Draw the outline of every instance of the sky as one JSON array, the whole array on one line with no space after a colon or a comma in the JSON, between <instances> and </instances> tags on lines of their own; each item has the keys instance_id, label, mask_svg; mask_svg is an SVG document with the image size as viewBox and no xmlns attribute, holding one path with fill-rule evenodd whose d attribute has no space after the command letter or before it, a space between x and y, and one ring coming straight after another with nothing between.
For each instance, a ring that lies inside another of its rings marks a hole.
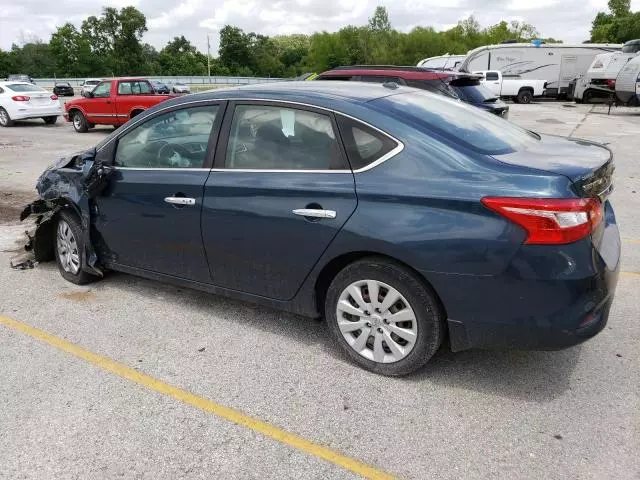
<instances>
[{"instance_id":1,"label":"sky","mask_svg":"<svg viewBox=\"0 0 640 480\"><path fill-rule=\"evenodd\" d=\"M143 40L160 49L175 36L183 35L202 51L206 53L208 34L211 38L211 54L217 55L219 32L224 25L228 24L266 35L309 33L322 30L335 31L348 24L365 25L377 5L384 5L387 9L392 26L401 31L408 31L417 26L431 26L439 30L450 28L460 20L473 14L482 26L494 24L503 19L524 21L535 26L542 36L560 39L567 43L580 43L589 38L590 24L597 12L606 9L607 0L334 0L105 0L95 2L84 0L65 0L60 2L48 0L0 0L0 48L8 50L14 42L19 44L35 37L47 41L56 28L69 21L79 26L86 17L100 14L102 6L124 7L132 4L146 15L148 30ZM640 10L640 0L632 0L632 11Z\"/></svg>"}]
</instances>

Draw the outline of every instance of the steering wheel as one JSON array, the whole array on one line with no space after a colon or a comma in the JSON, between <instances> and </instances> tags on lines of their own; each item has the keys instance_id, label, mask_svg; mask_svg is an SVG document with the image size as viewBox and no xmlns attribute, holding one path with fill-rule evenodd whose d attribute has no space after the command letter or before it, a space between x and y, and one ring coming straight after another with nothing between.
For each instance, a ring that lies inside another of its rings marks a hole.
<instances>
[{"instance_id":1,"label":"steering wheel","mask_svg":"<svg viewBox=\"0 0 640 480\"><path fill-rule=\"evenodd\" d=\"M190 152L184 146L177 144L167 143L158 150L157 157L157 162L160 166L173 167L191 167Z\"/></svg>"}]
</instances>

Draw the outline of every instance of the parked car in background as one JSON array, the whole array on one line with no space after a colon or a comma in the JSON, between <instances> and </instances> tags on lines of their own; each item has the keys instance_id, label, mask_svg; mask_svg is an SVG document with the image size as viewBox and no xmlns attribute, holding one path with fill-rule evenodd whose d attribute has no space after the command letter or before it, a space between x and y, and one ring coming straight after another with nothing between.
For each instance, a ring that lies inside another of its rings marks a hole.
<instances>
[{"instance_id":1,"label":"parked car in background","mask_svg":"<svg viewBox=\"0 0 640 480\"><path fill-rule=\"evenodd\" d=\"M36 118L42 118L46 124L54 124L62 113L62 109L59 101L57 95L51 93L38 86L25 82L4 81L6 82L0 82L0 126L5 127L9 127L13 125L15 120L20 120Z\"/></svg>"},{"instance_id":2,"label":"parked car in background","mask_svg":"<svg viewBox=\"0 0 640 480\"><path fill-rule=\"evenodd\" d=\"M165 83L158 81L160 80L150 80L150 82L155 92L159 94L167 94L171 93L170 90L169 85L168 87Z\"/></svg>"},{"instance_id":3,"label":"parked car in background","mask_svg":"<svg viewBox=\"0 0 640 480\"><path fill-rule=\"evenodd\" d=\"M53 88L53 93L59 96L74 96L74 90L70 83L68 82L56 82Z\"/></svg>"},{"instance_id":4,"label":"parked car in background","mask_svg":"<svg viewBox=\"0 0 640 480\"><path fill-rule=\"evenodd\" d=\"M564 96L568 93L569 83L580 74L584 74L596 55L603 53L618 51L622 48L622 44L575 44L551 43L547 44L542 41L536 40L529 43L506 43L482 46L468 52L459 69L468 72L498 70L506 77L517 76L522 79L533 80L543 80L547 82L546 95L552 97Z\"/></svg>"},{"instance_id":5,"label":"parked car in background","mask_svg":"<svg viewBox=\"0 0 640 480\"><path fill-rule=\"evenodd\" d=\"M640 106L640 54L631 59L623 68L618 75L615 86L615 92L618 102L627 106Z\"/></svg>"},{"instance_id":6,"label":"parked car in background","mask_svg":"<svg viewBox=\"0 0 640 480\"><path fill-rule=\"evenodd\" d=\"M346 66L336 68L318 75L314 80L329 80L358 81L378 83L393 82L399 85L404 85L425 90L452 98L456 98L502 117L508 117L509 107L494 94L483 88L480 82L481 76L464 73L427 69L420 67L376 66Z\"/></svg>"},{"instance_id":7,"label":"parked car in background","mask_svg":"<svg viewBox=\"0 0 640 480\"><path fill-rule=\"evenodd\" d=\"M87 96L88 93L92 92L95 87L102 82L102 79L98 79L94 78L92 79L86 79L81 86L81 96Z\"/></svg>"},{"instance_id":8,"label":"parked car in background","mask_svg":"<svg viewBox=\"0 0 640 480\"><path fill-rule=\"evenodd\" d=\"M481 80L484 85L496 95L503 98L512 98L515 103L529 104L535 97L540 97L544 95L547 84L545 80L526 79L518 77L506 77L499 71L493 69L488 71L477 71L473 73L482 75L483 79Z\"/></svg>"},{"instance_id":9,"label":"parked car in background","mask_svg":"<svg viewBox=\"0 0 640 480\"><path fill-rule=\"evenodd\" d=\"M86 98L75 99L65 103L65 119L73 123L74 129L80 133L86 132L97 124L119 126L151 107L165 100L169 97L156 94L151 84L148 80L137 78L121 78L102 81L92 91L85 94Z\"/></svg>"},{"instance_id":10,"label":"parked car in background","mask_svg":"<svg viewBox=\"0 0 640 480\"><path fill-rule=\"evenodd\" d=\"M7 81L17 82L21 82L35 84L35 83L31 77L25 74L12 74L8 76Z\"/></svg>"},{"instance_id":11,"label":"parked car in background","mask_svg":"<svg viewBox=\"0 0 640 480\"><path fill-rule=\"evenodd\" d=\"M283 82L212 91L169 100L141 114L85 152L63 159L40 176L38 212L54 208L34 236L39 245L50 245L62 277L76 285L98 280L103 269L120 271L326 319L331 336L348 357L366 369L385 375L404 375L424 365L448 337L453 351L477 347L562 348L588 340L606 326L619 272L620 238L610 199L613 179L613 153L594 142L535 134L463 103L395 84L317 82ZM62 192L66 192L66 203L58 201Z\"/></svg>"},{"instance_id":12,"label":"parked car in background","mask_svg":"<svg viewBox=\"0 0 640 480\"><path fill-rule=\"evenodd\" d=\"M172 84L172 89L170 90L174 93L179 94L187 94L191 93L189 86L184 83L180 82L176 82Z\"/></svg>"}]
</instances>

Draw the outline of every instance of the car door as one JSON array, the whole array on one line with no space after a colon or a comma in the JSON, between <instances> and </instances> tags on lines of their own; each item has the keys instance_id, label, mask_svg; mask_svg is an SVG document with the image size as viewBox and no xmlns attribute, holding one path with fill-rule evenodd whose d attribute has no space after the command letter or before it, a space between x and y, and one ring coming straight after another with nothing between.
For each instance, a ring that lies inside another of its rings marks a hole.
<instances>
[{"instance_id":1,"label":"car door","mask_svg":"<svg viewBox=\"0 0 640 480\"><path fill-rule=\"evenodd\" d=\"M502 85L499 72L495 71L486 71L485 74L484 85L488 88L495 94L499 97L501 95Z\"/></svg>"},{"instance_id":2,"label":"car door","mask_svg":"<svg viewBox=\"0 0 640 480\"><path fill-rule=\"evenodd\" d=\"M346 160L332 112L288 103L243 101L229 104L216 156L215 167L205 185L202 233L213 282L217 286L275 299L287 300L292 298L314 265L355 209L357 204L353 174Z\"/></svg>"},{"instance_id":3,"label":"car door","mask_svg":"<svg viewBox=\"0 0 640 480\"><path fill-rule=\"evenodd\" d=\"M112 101L111 94L112 81L104 81L96 86L92 93L92 96L88 99L90 103L87 106L86 117L89 123L108 124L116 124L116 117L115 106Z\"/></svg>"},{"instance_id":4,"label":"car door","mask_svg":"<svg viewBox=\"0 0 640 480\"><path fill-rule=\"evenodd\" d=\"M222 116L226 102L199 102L183 106L178 106L163 110L126 129L108 148L113 150L114 172L108 188L96 199L96 230L106 248L103 256L105 263L113 263L126 267L141 269L200 282L211 282L201 236L200 219L203 203L203 188L209 174Z\"/></svg>"}]
</instances>

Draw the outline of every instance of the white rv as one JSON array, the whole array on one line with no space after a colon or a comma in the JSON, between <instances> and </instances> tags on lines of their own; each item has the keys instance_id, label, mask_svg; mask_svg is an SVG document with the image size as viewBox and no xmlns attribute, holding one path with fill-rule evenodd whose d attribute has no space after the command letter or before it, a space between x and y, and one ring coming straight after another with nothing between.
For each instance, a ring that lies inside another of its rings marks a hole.
<instances>
[{"instance_id":1,"label":"white rv","mask_svg":"<svg viewBox=\"0 0 640 480\"><path fill-rule=\"evenodd\" d=\"M517 76L521 78L546 80L547 84L546 95L553 97L566 94L569 84L573 79L586 72L597 54L619 51L623 46L619 44L584 44L576 45L554 44L541 44L537 42L531 43L510 43L485 46L469 51L459 70L469 72L484 70L500 70L505 77L512 76Z\"/></svg>"},{"instance_id":2,"label":"white rv","mask_svg":"<svg viewBox=\"0 0 640 480\"><path fill-rule=\"evenodd\" d=\"M636 56L626 63L626 64L621 70L616 79L615 90L618 101L629 106L640 106L640 55L636 55Z\"/></svg>"},{"instance_id":3,"label":"white rv","mask_svg":"<svg viewBox=\"0 0 640 480\"><path fill-rule=\"evenodd\" d=\"M611 96L615 89L616 83L616 79L623 68L629 61L640 54L640 40L631 40L624 44L621 51L597 55L586 73L575 80L575 88L572 95L577 103L585 102L590 103L594 98L605 99Z\"/></svg>"},{"instance_id":4,"label":"white rv","mask_svg":"<svg viewBox=\"0 0 640 480\"><path fill-rule=\"evenodd\" d=\"M422 68L426 68L442 70L448 70L457 71L462 63L466 56L464 55L457 55L445 54L445 55L426 58L418 62L417 66Z\"/></svg>"}]
</instances>

